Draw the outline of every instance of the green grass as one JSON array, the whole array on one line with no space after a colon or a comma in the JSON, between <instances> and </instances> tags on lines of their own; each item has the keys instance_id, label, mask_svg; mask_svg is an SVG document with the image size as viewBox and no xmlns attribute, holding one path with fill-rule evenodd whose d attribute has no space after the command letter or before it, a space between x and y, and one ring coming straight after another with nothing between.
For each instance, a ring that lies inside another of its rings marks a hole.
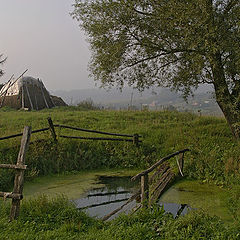
<instances>
[{"instance_id":1,"label":"green grass","mask_svg":"<svg viewBox=\"0 0 240 240\"><path fill-rule=\"evenodd\" d=\"M8 223L9 204L0 205L0 212L1 216L0 220L1 240L10 240L55 239L75 239L92 240L96 239L101 240L133 240L143 240L164 239L168 240L173 239L207 239L205 240L215 239L230 240L239 239L240 226L237 225L232 228L226 227L218 218L209 216L199 211L195 211L184 217L181 217L175 220L171 215L165 214L162 208L154 207L150 209L140 211L133 215L127 216L123 215L113 221L102 223L104 222L89 217L84 213L75 209L67 199L62 196L50 199L43 195L34 200L24 201L21 207L21 212L18 220Z\"/></svg>"},{"instance_id":2,"label":"green grass","mask_svg":"<svg viewBox=\"0 0 240 240\"><path fill-rule=\"evenodd\" d=\"M0 112L0 118L1 136L4 136L21 132L25 125L31 125L33 129L38 129L43 127L47 127L47 117L51 116L55 124L62 124L89 129L99 130L117 133L124 133L131 134L138 133L143 136L143 143L138 149L131 143L90 141L86 141L59 139L58 145L52 145L50 133L47 132L32 135L32 140L42 139L46 139L46 141L31 145L27 157L27 163L29 167L28 173L29 177L37 175L46 175L52 173L57 173L66 171L103 168L111 168L116 166L130 168L144 168L149 166L158 159L168 154L184 148L190 148L191 152L186 154L185 161L185 172L189 177L206 181L211 181L220 185L227 185L230 183L239 183L240 157L239 159L240 151L239 144L232 139L231 133L224 119L212 117L199 117L189 113L167 112L101 111L81 111L65 108L46 110L38 112L20 112L13 111L7 112ZM0 152L0 162L15 162L19 148L15 146L20 144L20 138L1 141ZM65 129L56 129L57 134L80 136L98 136L95 134L91 134Z\"/></svg>"},{"instance_id":3,"label":"green grass","mask_svg":"<svg viewBox=\"0 0 240 240\"><path fill-rule=\"evenodd\" d=\"M162 157L184 148L190 148L191 152L185 154L184 174L189 178L223 187L229 193L227 198L228 208L234 219L234 227L230 229L223 225L218 218L212 218L203 213L193 213L176 221L159 213L159 209L148 213L143 212L130 217L124 217L107 224L94 220L82 215L72 207L64 205L67 209L71 208L71 214L78 219L82 218L80 226L75 219L69 221L65 215L56 216L50 211L55 211L51 200L44 200L50 215L41 212L35 213L35 217L40 216L42 222L35 221L29 212L31 207L22 207L21 216L19 220L10 224L7 223L7 209L1 216L0 229L4 229L2 239L14 239L14 233L20 233L18 239L35 239L34 236L39 236L36 239L130 239L156 239L160 236L164 239L211 239L240 239L237 235L237 226L240 214L240 152L239 143L235 142L224 118L208 117L201 117L188 113L169 112L125 111L81 111L77 108L60 108L35 112L0 110L0 121L1 137L21 132L25 125L31 125L34 130L47 126L47 117L51 116L54 124L61 124L102 131L131 134L137 133L143 136L143 143L138 148L131 143L96 141L86 141L59 139L58 144L53 144L50 133L46 132L32 135L31 140L45 139L41 142L31 144L27 155L26 162L28 169L25 174L27 182L37 177L74 171L120 168L131 169L142 169L148 167ZM0 163L15 163L19 148L20 138L1 141L0 150ZM0 170L0 190L11 190L14 172L10 170ZM95 134L90 134L63 129L56 129L57 134L80 136L98 136ZM36 203L32 200L28 204L35 208ZM170 164L176 165L174 157ZM66 212L61 207L57 212ZM8 233L11 237L7 238Z\"/></svg>"}]
</instances>

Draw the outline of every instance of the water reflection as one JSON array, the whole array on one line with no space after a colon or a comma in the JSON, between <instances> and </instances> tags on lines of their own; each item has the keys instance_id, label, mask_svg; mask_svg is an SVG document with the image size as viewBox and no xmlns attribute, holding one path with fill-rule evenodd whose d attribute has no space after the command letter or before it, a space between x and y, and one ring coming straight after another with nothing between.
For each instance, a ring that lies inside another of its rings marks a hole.
<instances>
[{"instance_id":1,"label":"water reflection","mask_svg":"<svg viewBox=\"0 0 240 240\"><path fill-rule=\"evenodd\" d=\"M104 187L92 189L84 194L80 199L73 200L77 207L82 210L87 212L91 216L101 218L113 211L124 204L139 188L138 183L130 181L131 177L122 177L98 176L98 184L104 184ZM185 215L191 208L185 204L179 204L173 203L159 202L158 204L163 207L166 212L172 214L175 218L181 215ZM127 213L133 209L137 204L135 200L126 206L116 214L109 219L110 220L118 216L121 212Z\"/></svg>"}]
</instances>

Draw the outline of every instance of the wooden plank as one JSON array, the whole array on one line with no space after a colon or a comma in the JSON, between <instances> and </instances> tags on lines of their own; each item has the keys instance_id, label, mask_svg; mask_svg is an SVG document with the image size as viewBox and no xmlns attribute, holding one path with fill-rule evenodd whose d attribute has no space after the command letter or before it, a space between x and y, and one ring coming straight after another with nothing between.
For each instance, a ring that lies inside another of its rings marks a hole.
<instances>
[{"instance_id":1,"label":"wooden plank","mask_svg":"<svg viewBox=\"0 0 240 240\"><path fill-rule=\"evenodd\" d=\"M61 135L58 137L64 138L75 139L90 140L102 140L117 141L122 141L133 142L133 140L131 139L115 138L106 138L90 137L86 137L70 136ZM141 142L143 141L138 141Z\"/></svg>"},{"instance_id":2,"label":"wooden plank","mask_svg":"<svg viewBox=\"0 0 240 240\"><path fill-rule=\"evenodd\" d=\"M10 84L10 87L14 85L28 70L27 68L19 77ZM4 93L5 95L5 91L6 93L8 89L4 91L1 96L3 96Z\"/></svg>"},{"instance_id":3,"label":"wooden plank","mask_svg":"<svg viewBox=\"0 0 240 240\"><path fill-rule=\"evenodd\" d=\"M25 103L24 92L24 86L23 88L24 84L22 87L22 109L26 108L25 107Z\"/></svg>"},{"instance_id":4,"label":"wooden plank","mask_svg":"<svg viewBox=\"0 0 240 240\"><path fill-rule=\"evenodd\" d=\"M142 208L146 208L148 207L149 195L149 191L148 178L148 174L141 176L141 202Z\"/></svg>"},{"instance_id":5,"label":"wooden plank","mask_svg":"<svg viewBox=\"0 0 240 240\"><path fill-rule=\"evenodd\" d=\"M34 110L33 104L31 98L30 94L29 93L27 85L23 85L23 89L24 87L25 86L28 98L31 106L31 110Z\"/></svg>"},{"instance_id":6,"label":"wooden plank","mask_svg":"<svg viewBox=\"0 0 240 240\"><path fill-rule=\"evenodd\" d=\"M183 176L183 172L184 162L184 153L181 153L179 157L180 159L178 162L179 171L182 176Z\"/></svg>"},{"instance_id":7,"label":"wooden plank","mask_svg":"<svg viewBox=\"0 0 240 240\"><path fill-rule=\"evenodd\" d=\"M110 213L104 216L102 219L104 221L108 220L110 217L114 215L122 209L124 208L122 207L124 207L134 200L140 195L141 191L139 189L139 191L129 198L127 202L122 205L121 206Z\"/></svg>"},{"instance_id":8,"label":"wooden plank","mask_svg":"<svg viewBox=\"0 0 240 240\"><path fill-rule=\"evenodd\" d=\"M159 187L166 179L171 172L172 171L169 167L169 169L167 169L167 171L162 175L160 180L152 187L152 192L154 193Z\"/></svg>"},{"instance_id":9,"label":"wooden plank","mask_svg":"<svg viewBox=\"0 0 240 240\"><path fill-rule=\"evenodd\" d=\"M51 134L55 143L57 142L57 138L53 123L51 117L48 117L47 120L48 120L49 128L51 132Z\"/></svg>"},{"instance_id":10,"label":"wooden plank","mask_svg":"<svg viewBox=\"0 0 240 240\"><path fill-rule=\"evenodd\" d=\"M42 81L40 85L41 87L41 91L45 104L48 109L49 107L49 106L45 97L43 89L43 84Z\"/></svg>"},{"instance_id":11,"label":"wooden plank","mask_svg":"<svg viewBox=\"0 0 240 240\"><path fill-rule=\"evenodd\" d=\"M152 184L156 182L161 177L164 172L165 172L170 168L169 163L165 162L166 163L161 164L151 177L150 176L149 184Z\"/></svg>"},{"instance_id":12,"label":"wooden plank","mask_svg":"<svg viewBox=\"0 0 240 240\"><path fill-rule=\"evenodd\" d=\"M18 153L17 165L23 165L25 164L25 160L26 152L28 148L30 140L31 132L31 127L27 126L24 129L22 138L21 143L19 154ZM23 191L24 175L24 170L17 170L16 174L15 175L14 185L13 192L15 194L21 194L21 196ZM12 199L12 203L10 215L10 221L17 218L19 214L20 208L20 200L18 199Z\"/></svg>"},{"instance_id":13,"label":"wooden plank","mask_svg":"<svg viewBox=\"0 0 240 240\"><path fill-rule=\"evenodd\" d=\"M74 127L72 127L64 125L55 125L53 126L58 126L62 128L65 128L75 130L87 132L96 133L107 135L118 136L127 137L131 137L132 139L133 135L123 134L110 133L101 131L94 130L90 130ZM140 135L137 136L141 137Z\"/></svg>"},{"instance_id":14,"label":"wooden plank","mask_svg":"<svg viewBox=\"0 0 240 240\"><path fill-rule=\"evenodd\" d=\"M13 74L10 79L7 83L8 84L9 82L9 85L5 92L1 103L0 108L3 106L7 93L7 92L10 87L11 81L14 76L14 74ZM2 97L1 95L0 97Z\"/></svg>"},{"instance_id":15,"label":"wooden plank","mask_svg":"<svg viewBox=\"0 0 240 240\"><path fill-rule=\"evenodd\" d=\"M170 172L164 181L159 186L155 191L151 197L150 202L150 204L152 204L159 199L159 198L162 194L169 183L173 180L175 176L174 173Z\"/></svg>"},{"instance_id":16,"label":"wooden plank","mask_svg":"<svg viewBox=\"0 0 240 240\"><path fill-rule=\"evenodd\" d=\"M184 149L169 155L163 158L156 163L146 170L138 174L132 178L133 181L140 177L149 173L154 170L154 169L160 165L164 162L177 155L181 153L183 153L187 151L191 151L188 149Z\"/></svg>"},{"instance_id":17,"label":"wooden plank","mask_svg":"<svg viewBox=\"0 0 240 240\"><path fill-rule=\"evenodd\" d=\"M6 164L0 164L0 168L9 169L15 169L26 170L27 166L28 165L20 165Z\"/></svg>"},{"instance_id":18,"label":"wooden plank","mask_svg":"<svg viewBox=\"0 0 240 240\"><path fill-rule=\"evenodd\" d=\"M3 197L5 200L5 198L9 198L21 200L23 197L23 195L21 194L14 193L10 192L12 193L8 192L0 192L0 197Z\"/></svg>"}]
</instances>

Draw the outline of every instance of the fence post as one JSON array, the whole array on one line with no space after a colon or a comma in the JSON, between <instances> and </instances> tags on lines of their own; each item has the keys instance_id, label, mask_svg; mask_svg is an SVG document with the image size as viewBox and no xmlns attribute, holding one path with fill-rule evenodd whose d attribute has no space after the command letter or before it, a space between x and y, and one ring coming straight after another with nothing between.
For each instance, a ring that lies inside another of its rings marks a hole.
<instances>
[{"instance_id":1,"label":"fence post","mask_svg":"<svg viewBox=\"0 0 240 240\"><path fill-rule=\"evenodd\" d=\"M21 142L20 150L18 155L17 164L15 164L20 166L25 165L25 157L27 149L29 145L31 133L31 127L27 126L24 127L23 136ZM13 194L18 194L22 195L23 190L24 176L24 169L17 169L16 171L14 183ZM10 221L17 218L19 216L20 206L20 199L17 199L13 198L12 200L12 204L10 214Z\"/></svg>"},{"instance_id":2,"label":"fence post","mask_svg":"<svg viewBox=\"0 0 240 240\"><path fill-rule=\"evenodd\" d=\"M139 144L139 135L138 134L134 134L133 137L133 142L138 148Z\"/></svg>"},{"instance_id":3,"label":"fence post","mask_svg":"<svg viewBox=\"0 0 240 240\"><path fill-rule=\"evenodd\" d=\"M53 139L56 144L57 141L56 134L53 123L51 117L48 117L47 119L49 124L49 128L51 132Z\"/></svg>"},{"instance_id":4,"label":"fence post","mask_svg":"<svg viewBox=\"0 0 240 240\"><path fill-rule=\"evenodd\" d=\"M141 204L142 206L140 207L145 208L149 207L148 206L149 198L149 189L148 178L148 174L141 176Z\"/></svg>"}]
</instances>

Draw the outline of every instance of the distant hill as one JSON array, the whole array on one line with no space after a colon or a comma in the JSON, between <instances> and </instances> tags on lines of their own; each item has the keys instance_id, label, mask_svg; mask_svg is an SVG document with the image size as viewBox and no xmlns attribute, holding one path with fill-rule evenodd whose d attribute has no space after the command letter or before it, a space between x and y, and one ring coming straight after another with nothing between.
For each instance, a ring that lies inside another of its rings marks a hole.
<instances>
[{"instance_id":1,"label":"distant hill","mask_svg":"<svg viewBox=\"0 0 240 240\"><path fill-rule=\"evenodd\" d=\"M64 90L58 91L52 91L51 93L58 96L62 97L64 101L70 105L76 105L82 101L87 100L93 101L97 105L105 107L103 108L116 109L128 109L126 108L139 109L146 108L152 110L170 109L175 109L179 111L190 111L199 112L199 109L203 114L216 115L221 115L221 111L216 103L216 102L211 91L211 89L202 87L195 92L194 97L189 97L187 104L182 97L180 93L173 92L168 89L157 88L152 90L146 90L142 92L139 92L130 88L125 88L122 92L115 89L108 90L102 89L84 89L65 91Z\"/></svg>"}]
</instances>

